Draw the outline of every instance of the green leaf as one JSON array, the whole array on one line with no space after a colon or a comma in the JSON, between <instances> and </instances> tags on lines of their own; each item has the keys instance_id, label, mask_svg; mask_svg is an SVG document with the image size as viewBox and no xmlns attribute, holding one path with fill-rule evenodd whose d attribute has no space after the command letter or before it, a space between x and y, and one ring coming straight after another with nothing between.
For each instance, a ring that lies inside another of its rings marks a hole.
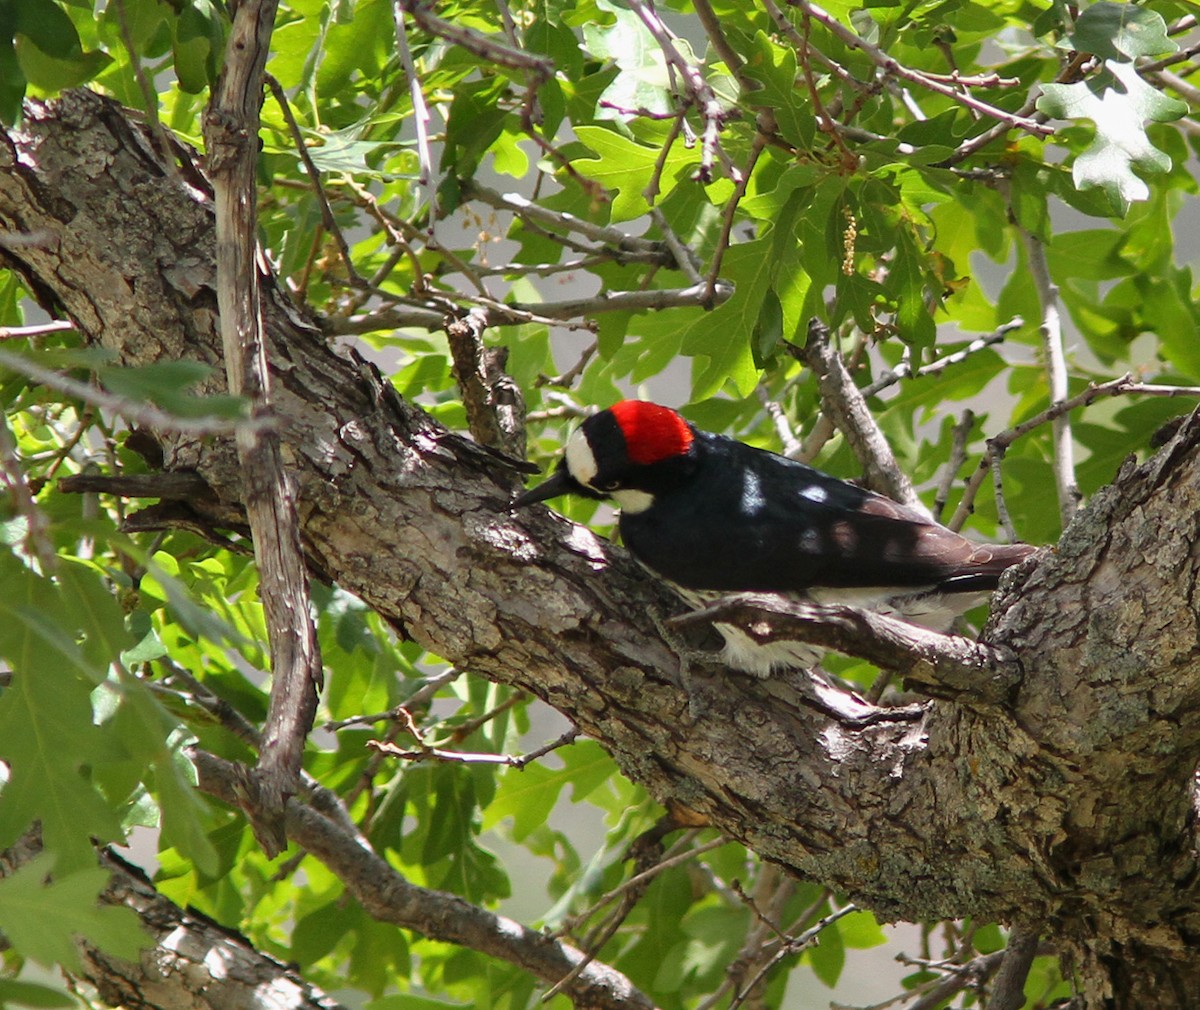
<instances>
[{"instance_id":1,"label":"green leaf","mask_svg":"<svg viewBox=\"0 0 1200 1010\"><path fill-rule=\"evenodd\" d=\"M107 366L96 369L97 377L110 391L135 403L149 402L180 417L196 417L211 416L236 418L245 414L246 404L242 398L225 395L197 396L190 392L192 387L208 378L213 371L211 367L196 361L177 360L157 362L140 366Z\"/></svg>"},{"instance_id":2,"label":"green leaf","mask_svg":"<svg viewBox=\"0 0 1200 1010\"><path fill-rule=\"evenodd\" d=\"M844 946L848 948L863 949L879 946L887 942L887 938L870 911L860 910L847 915L838 921L839 930Z\"/></svg>"},{"instance_id":3,"label":"green leaf","mask_svg":"<svg viewBox=\"0 0 1200 1010\"><path fill-rule=\"evenodd\" d=\"M795 234L805 202L805 190L794 190L766 237L732 246L723 260L723 276L735 284L734 294L725 303L697 318L683 334L683 352L708 359L693 380L692 401L705 399L717 392L726 381L732 382L739 395L748 395L759 378L754 358L753 339L756 329L762 334L763 307L770 291L778 301L783 319L777 323L768 316L766 323L786 336L798 331L805 299L812 282L800 263Z\"/></svg>"},{"instance_id":4,"label":"green leaf","mask_svg":"<svg viewBox=\"0 0 1200 1010\"><path fill-rule=\"evenodd\" d=\"M816 120L809 110L809 103L798 101L798 88L804 89L804 82L798 78L798 67L794 47L777 44L764 32L758 31L754 38L754 49L744 67L744 74L763 86L746 97L753 105L774 108L780 134L804 148L811 148L816 130Z\"/></svg>"},{"instance_id":5,"label":"green leaf","mask_svg":"<svg viewBox=\"0 0 1200 1010\"><path fill-rule=\"evenodd\" d=\"M815 945L808 948L805 954L817 978L830 988L834 988L837 984L845 964L845 947L839 927L841 922L835 922L821 931Z\"/></svg>"},{"instance_id":6,"label":"green leaf","mask_svg":"<svg viewBox=\"0 0 1200 1010\"><path fill-rule=\"evenodd\" d=\"M70 558L62 558L56 581L60 589L65 615L82 634L84 656L87 662L98 670L102 670L134 643L125 623L124 612L101 575L90 564Z\"/></svg>"},{"instance_id":7,"label":"green leaf","mask_svg":"<svg viewBox=\"0 0 1200 1010\"><path fill-rule=\"evenodd\" d=\"M92 721L91 684L65 673L59 664L33 661L27 653L16 665L12 683L0 697L0 755L11 767L11 776L0 796L0 845L9 846L32 822L40 819L46 848L58 854L58 866L67 872L94 863L92 837L102 842L118 840L121 830L117 815L82 771L100 748L98 733Z\"/></svg>"},{"instance_id":8,"label":"green leaf","mask_svg":"<svg viewBox=\"0 0 1200 1010\"><path fill-rule=\"evenodd\" d=\"M111 62L111 57L100 51L84 52L78 32L67 13L51 0L20 0L16 5L11 37L20 71L29 82L40 88L52 92L78 86L93 78Z\"/></svg>"},{"instance_id":9,"label":"green leaf","mask_svg":"<svg viewBox=\"0 0 1200 1010\"><path fill-rule=\"evenodd\" d=\"M663 51L635 12L621 8L604 0L598 0L597 7L613 16L611 22L603 27L585 22L583 29L584 46L594 56L615 62L618 72L601 97L602 108L599 118L624 118L623 110L642 110L665 114L672 110L671 79ZM686 51L686 43L679 39Z\"/></svg>"},{"instance_id":10,"label":"green leaf","mask_svg":"<svg viewBox=\"0 0 1200 1010\"><path fill-rule=\"evenodd\" d=\"M225 22L219 10L210 0L187 0L174 24L173 60L180 87L185 93L198 94L204 91L211 83L215 83L224 49Z\"/></svg>"},{"instance_id":11,"label":"green leaf","mask_svg":"<svg viewBox=\"0 0 1200 1010\"><path fill-rule=\"evenodd\" d=\"M79 86L91 80L111 62L111 57L101 51L83 52L65 57L55 56L45 52L28 36L18 34L14 40L16 58L21 71L29 82L47 91L55 92Z\"/></svg>"},{"instance_id":12,"label":"green leaf","mask_svg":"<svg viewBox=\"0 0 1200 1010\"><path fill-rule=\"evenodd\" d=\"M1106 60L1132 61L1139 57L1175 52L1179 46L1169 38L1165 21L1156 11L1131 3L1116 3L1100 0L1080 12L1070 38L1076 50L1093 53Z\"/></svg>"},{"instance_id":13,"label":"green leaf","mask_svg":"<svg viewBox=\"0 0 1200 1010\"><path fill-rule=\"evenodd\" d=\"M0 34L0 120L6 125L12 125L19 115L26 86L26 77L20 66L12 40Z\"/></svg>"},{"instance_id":14,"label":"green leaf","mask_svg":"<svg viewBox=\"0 0 1200 1010\"><path fill-rule=\"evenodd\" d=\"M513 817L513 836L519 842L546 822L563 788L571 785L573 802L581 802L614 773L612 759L594 742L585 740L557 753L563 757L563 768L551 769L540 763L529 764L522 769L508 768L502 775L494 798L483 813L483 828L490 829L507 817Z\"/></svg>"},{"instance_id":15,"label":"green leaf","mask_svg":"<svg viewBox=\"0 0 1200 1010\"><path fill-rule=\"evenodd\" d=\"M75 999L67 992L34 983L0 977L0 1007L19 1006L55 1010L55 1008L71 1008L77 1005Z\"/></svg>"},{"instance_id":16,"label":"green leaf","mask_svg":"<svg viewBox=\"0 0 1200 1010\"><path fill-rule=\"evenodd\" d=\"M1039 110L1053 117L1068 119L1091 119L1095 125L1095 138L1075 159L1072 174L1078 189L1099 188L1106 193L1114 209L1123 216L1132 202L1148 199L1149 187L1131 171L1135 166L1145 172L1166 172L1171 166L1170 158L1151 143L1144 129L1145 121L1168 122L1187 113L1187 104L1167 97L1143 81L1132 64L1110 60L1105 63L1108 73L1074 84L1046 84L1036 106Z\"/></svg>"},{"instance_id":17,"label":"green leaf","mask_svg":"<svg viewBox=\"0 0 1200 1010\"><path fill-rule=\"evenodd\" d=\"M45 882L56 861L46 852L0 882L0 928L18 953L46 967L61 965L75 973L83 968L74 940L79 937L115 956L135 961L141 949L151 943L135 912L129 908L98 905L99 896L109 880L109 874L98 868L80 870Z\"/></svg>"},{"instance_id":18,"label":"green leaf","mask_svg":"<svg viewBox=\"0 0 1200 1010\"><path fill-rule=\"evenodd\" d=\"M574 161L574 168L583 177L595 180L608 189L616 191L611 210L612 222L631 220L644 213L645 200L641 194L649 183L661 150L638 144L612 130L603 127L582 125L575 128L576 135L598 157ZM676 142L665 159L662 175L662 188L665 193L677 173L699 161L699 146L690 150Z\"/></svg>"}]
</instances>

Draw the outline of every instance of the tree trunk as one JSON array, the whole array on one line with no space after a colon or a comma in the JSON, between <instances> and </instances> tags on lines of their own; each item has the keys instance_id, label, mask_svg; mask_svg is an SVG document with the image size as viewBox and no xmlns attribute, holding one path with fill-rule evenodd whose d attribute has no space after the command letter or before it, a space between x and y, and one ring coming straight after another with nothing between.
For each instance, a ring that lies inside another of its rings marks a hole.
<instances>
[{"instance_id":1,"label":"tree trunk","mask_svg":"<svg viewBox=\"0 0 1200 1010\"><path fill-rule=\"evenodd\" d=\"M686 608L673 594L592 532L540 509L516 517L505 511L522 475L501 457L438 427L354 354L327 346L319 326L269 283L262 292L278 414L286 420L283 439L296 482L303 543L313 569L362 597L403 632L455 664L537 693L609 749L623 770L666 805L687 808L794 873L828 883L887 919L971 916L1023 925L1057 946L1077 972L1084 1008L1194 1007L1200 990L1193 775L1200 752L1200 652L1196 624L1200 497L1200 425L1193 416L1167 447L1142 466L1129 465L1075 520L1058 546L1023 566L997 600L982 641L1018 663L1019 683L998 701L947 688L952 697L899 708L876 708L804 675L758 682L706 665L686 675L661 620ZM0 227L53 238L4 253L44 302L72 317L87 338L133 363L186 357L219 365L211 209L191 154L180 151L188 191L163 172L144 133L109 102L78 92L57 103L31 106L25 127L0 144ZM183 502L190 520L218 527L245 523L233 446L158 432L166 470L199 472L216 497Z\"/></svg>"}]
</instances>

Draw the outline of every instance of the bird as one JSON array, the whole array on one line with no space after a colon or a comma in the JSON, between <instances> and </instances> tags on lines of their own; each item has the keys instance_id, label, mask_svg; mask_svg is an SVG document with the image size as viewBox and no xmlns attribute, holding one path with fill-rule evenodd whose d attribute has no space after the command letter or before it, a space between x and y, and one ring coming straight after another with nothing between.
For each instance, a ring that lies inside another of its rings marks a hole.
<instances>
[{"instance_id":1,"label":"bird","mask_svg":"<svg viewBox=\"0 0 1200 1010\"><path fill-rule=\"evenodd\" d=\"M513 510L568 494L614 501L619 508L618 526L623 543L637 561L679 589L694 605L710 602L721 594L741 592L768 593L877 610L935 630L948 630L956 616L986 600L1004 571L1035 552L1031 544L981 545L941 525L920 511L781 455L694 426L672 407L628 398L590 416L567 439L564 454L551 476L513 500ZM783 667L811 667L821 650L795 641L760 645L734 625L717 624L726 644L721 658L734 669L765 678Z\"/></svg>"}]
</instances>

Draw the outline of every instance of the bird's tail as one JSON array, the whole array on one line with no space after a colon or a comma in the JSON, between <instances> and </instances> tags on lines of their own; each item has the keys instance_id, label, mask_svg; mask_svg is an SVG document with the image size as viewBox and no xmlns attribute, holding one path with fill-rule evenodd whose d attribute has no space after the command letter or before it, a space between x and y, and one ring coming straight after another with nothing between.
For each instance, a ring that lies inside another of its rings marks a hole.
<instances>
[{"instance_id":1,"label":"bird's tail","mask_svg":"<svg viewBox=\"0 0 1200 1010\"><path fill-rule=\"evenodd\" d=\"M1038 548L1028 544L992 545L979 546L959 571L945 580L937 587L938 591L948 593L990 591L996 588L1003 572L1035 553Z\"/></svg>"}]
</instances>

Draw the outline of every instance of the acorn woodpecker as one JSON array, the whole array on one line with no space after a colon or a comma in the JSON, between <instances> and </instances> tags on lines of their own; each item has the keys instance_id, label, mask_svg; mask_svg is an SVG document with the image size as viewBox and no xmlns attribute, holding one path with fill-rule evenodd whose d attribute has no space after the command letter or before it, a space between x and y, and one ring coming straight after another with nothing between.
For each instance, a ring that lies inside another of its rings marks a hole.
<instances>
[{"instance_id":1,"label":"acorn woodpecker","mask_svg":"<svg viewBox=\"0 0 1200 1010\"><path fill-rule=\"evenodd\" d=\"M883 611L921 625L946 631L955 617L983 601L997 587L1001 573L1036 550L1031 545L980 545L940 525L921 512L787 458L693 426L670 407L627 399L586 419L568 440L564 457L550 478L518 497L514 508L568 494L614 500L620 508L619 529L624 543L638 561L682 589L693 602L707 601L724 592L772 592ZM777 667L813 665L820 651L799 642L760 647L733 625L717 625L726 640L725 661L735 668L764 677Z\"/></svg>"}]
</instances>

